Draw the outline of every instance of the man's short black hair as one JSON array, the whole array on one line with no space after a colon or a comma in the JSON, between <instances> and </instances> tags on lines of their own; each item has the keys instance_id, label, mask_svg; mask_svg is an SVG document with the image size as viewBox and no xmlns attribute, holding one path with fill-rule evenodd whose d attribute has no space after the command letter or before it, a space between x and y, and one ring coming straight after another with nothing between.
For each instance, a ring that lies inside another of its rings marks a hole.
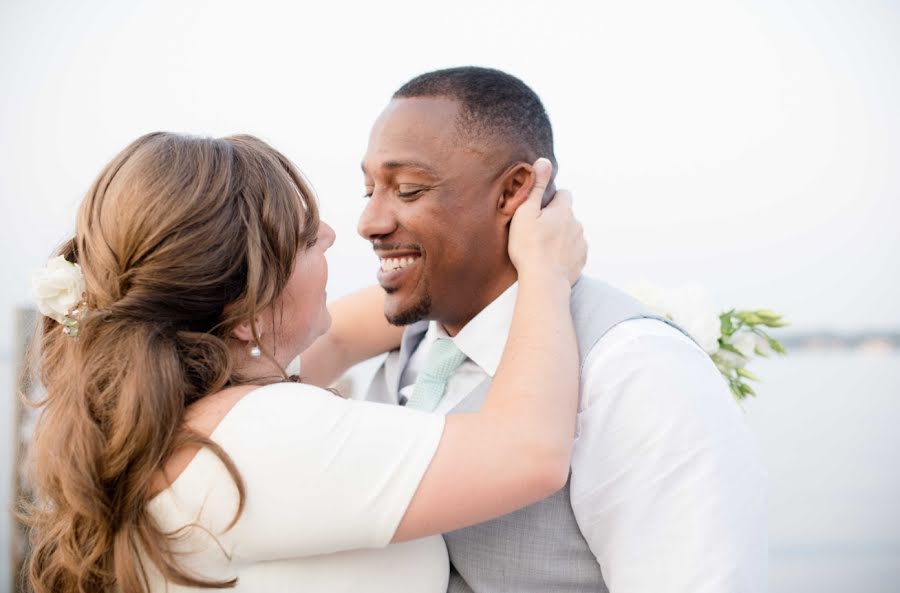
<instances>
[{"instance_id":1,"label":"man's short black hair","mask_svg":"<svg viewBox=\"0 0 900 593\"><path fill-rule=\"evenodd\" d=\"M514 158L532 161L539 157L547 157L556 165L553 149L553 136L551 124L543 105L536 93L518 78L499 70L481 67L467 66L433 71L417 76L402 86L394 93L393 98L446 98L457 101L460 105L460 128L462 133L478 139L506 142L514 153Z\"/></svg>"}]
</instances>

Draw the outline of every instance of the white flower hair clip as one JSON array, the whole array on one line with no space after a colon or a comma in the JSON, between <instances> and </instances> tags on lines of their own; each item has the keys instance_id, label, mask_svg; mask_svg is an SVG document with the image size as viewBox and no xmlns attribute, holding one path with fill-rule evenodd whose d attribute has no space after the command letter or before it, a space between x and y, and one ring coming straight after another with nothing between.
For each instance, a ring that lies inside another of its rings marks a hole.
<instances>
[{"instance_id":1,"label":"white flower hair clip","mask_svg":"<svg viewBox=\"0 0 900 593\"><path fill-rule=\"evenodd\" d=\"M85 307L84 298L85 285L80 266L67 260L62 256L56 256L48 261L47 265L43 268L34 272L31 277L32 289L40 313L60 323L63 327L63 331L67 336L77 337L79 329L78 324Z\"/></svg>"}]
</instances>

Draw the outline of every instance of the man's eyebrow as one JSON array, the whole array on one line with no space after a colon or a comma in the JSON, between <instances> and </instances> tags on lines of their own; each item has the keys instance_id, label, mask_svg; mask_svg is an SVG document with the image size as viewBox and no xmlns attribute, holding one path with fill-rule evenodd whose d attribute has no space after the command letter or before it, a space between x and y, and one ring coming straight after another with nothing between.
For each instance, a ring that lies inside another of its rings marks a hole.
<instances>
[{"instance_id":1,"label":"man's eyebrow","mask_svg":"<svg viewBox=\"0 0 900 593\"><path fill-rule=\"evenodd\" d=\"M381 168L394 171L401 169L413 169L427 174L433 177L438 177L438 173L430 166L423 162L411 160L392 160L380 164ZM363 173L367 173L364 161L361 165Z\"/></svg>"}]
</instances>

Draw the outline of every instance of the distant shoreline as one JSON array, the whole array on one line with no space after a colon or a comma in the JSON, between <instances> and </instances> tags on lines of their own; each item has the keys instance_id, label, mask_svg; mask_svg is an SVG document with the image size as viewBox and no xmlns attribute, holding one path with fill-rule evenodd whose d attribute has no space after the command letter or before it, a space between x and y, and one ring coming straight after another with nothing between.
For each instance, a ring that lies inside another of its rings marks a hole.
<instances>
[{"instance_id":1,"label":"distant shoreline","mask_svg":"<svg viewBox=\"0 0 900 593\"><path fill-rule=\"evenodd\" d=\"M778 335L774 336L790 351L856 351L876 353L896 351L900 351L900 332L887 331L881 332L834 332L817 331L813 332L801 332L782 336Z\"/></svg>"}]
</instances>

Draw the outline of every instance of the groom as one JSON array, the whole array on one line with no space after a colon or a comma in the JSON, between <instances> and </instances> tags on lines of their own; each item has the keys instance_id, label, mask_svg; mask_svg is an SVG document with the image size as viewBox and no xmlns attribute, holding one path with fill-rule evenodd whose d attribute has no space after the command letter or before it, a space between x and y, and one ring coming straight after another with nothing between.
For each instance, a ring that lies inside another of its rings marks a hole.
<instances>
[{"instance_id":1,"label":"groom","mask_svg":"<svg viewBox=\"0 0 900 593\"><path fill-rule=\"evenodd\" d=\"M450 592L501 593L588 592L639 593L758 592L766 589L765 472L744 420L713 363L689 338L625 294L584 276L573 289L571 302L582 361L581 395L570 478L563 490L538 503L492 521L445 535L452 564ZM466 67L426 73L401 86L373 126L363 166L369 201L359 221L359 233L371 242L381 261L380 282L386 292L385 314L392 323L407 326L400 349L390 355L374 379L367 398L446 414L478 410L496 371L511 322L516 296L516 272L507 255L508 220L532 183L531 163L542 155L555 162L551 125L537 94L517 78L493 69ZM436 338L449 336L455 348L444 361L427 356ZM423 397L415 389L418 375L427 374L441 399Z\"/></svg>"}]
</instances>

